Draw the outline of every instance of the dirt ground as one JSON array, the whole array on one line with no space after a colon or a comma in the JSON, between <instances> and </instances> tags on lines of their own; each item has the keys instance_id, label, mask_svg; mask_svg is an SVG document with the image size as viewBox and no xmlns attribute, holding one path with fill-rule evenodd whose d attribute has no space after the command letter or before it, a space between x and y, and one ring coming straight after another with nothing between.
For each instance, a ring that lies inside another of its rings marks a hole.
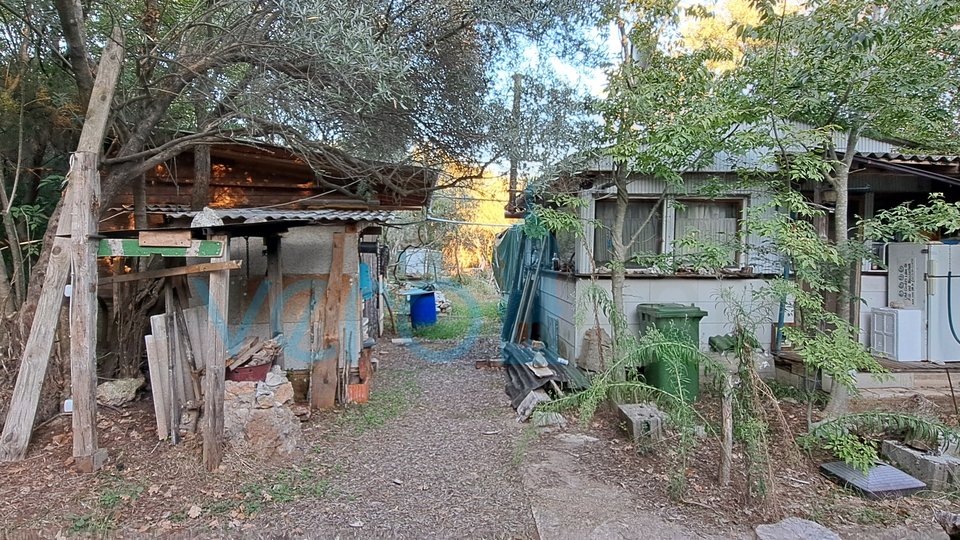
<instances>
[{"instance_id":1,"label":"dirt ground","mask_svg":"<svg viewBox=\"0 0 960 540\"><path fill-rule=\"evenodd\" d=\"M619 429L616 418L605 411L583 426L573 418L566 428L542 431L516 422L503 389L502 373L494 369L475 369L474 360L497 357L497 339L485 337L474 342L440 341L405 347L384 342L377 348L380 365L370 403L314 416L303 425L306 443L301 457L283 462L261 463L228 451L222 470L208 474L199 464L199 441L193 439L177 447L156 440L151 403L146 398L122 409L101 409L101 445L111 453L107 469L90 476L72 472L69 418L58 418L39 428L25 462L0 464L0 533L37 533L43 537L79 535L122 537L163 536L494 538L751 538L753 526L781 515L796 515L824 523L849 538L946 538L930 517L934 508L957 509L952 496L928 494L894 501L867 502L823 479L810 459L785 460L775 456L777 513L765 513L756 507L743 509L744 478L736 474L732 488L717 488L717 444L705 439L688 463L689 486L681 501L672 501L667 494L671 464L667 447L640 454ZM805 415L802 405L785 404L787 420L800 427ZM712 409L709 395L701 407Z\"/></svg>"}]
</instances>

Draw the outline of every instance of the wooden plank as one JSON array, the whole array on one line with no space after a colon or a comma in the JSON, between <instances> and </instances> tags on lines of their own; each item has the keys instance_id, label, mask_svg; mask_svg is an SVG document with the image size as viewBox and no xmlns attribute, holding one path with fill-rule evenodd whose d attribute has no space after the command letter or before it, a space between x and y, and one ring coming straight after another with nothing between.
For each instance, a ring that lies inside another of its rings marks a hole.
<instances>
[{"instance_id":1,"label":"wooden plank","mask_svg":"<svg viewBox=\"0 0 960 540\"><path fill-rule=\"evenodd\" d=\"M105 239L100 241L97 256L104 257L116 256L143 257L158 255L164 257L219 257L223 255L224 247L222 243L208 240L191 240L188 247L175 247L141 246L137 239Z\"/></svg>"},{"instance_id":2,"label":"wooden plank","mask_svg":"<svg viewBox=\"0 0 960 540\"><path fill-rule=\"evenodd\" d=\"M316 409L329 409L335 407L338 377L339 335L342 307L340 299L341 294L344 257L345 234L334 232L329 276L323 302L322 340L318 343L316 359L311 370L311 408Z\"/></svg>"},{"instance_id":3,"label":"wooden plank","mask_svg":"<svg viewBox=\"0 0 960 540\"><path fill-rule=\"evenodd\" d=\"M224 270L230 270L239 269L242 265L242 261L236 260L231 261L212 263L203 263L199 264L140 272L135 272L102 278L99 282L101 286L109 284L119 283L142 280L207 273Z\"/></svg>"},{"instance_id":4,"label":"wooden plank","mask_svg":"<svg viewBox=\"0 0 960 540\"><path fill-rule=\"evenodd\" d=\"M262 350L264 343L260 341L259 337L253 336L255 337L248 337L239 349L237 353L227 366L227 369L232 371L250 361L256 353Z\"/></svg>"},{"instance_id":5,"label":"wooden plank","mask_svg":"<svg viewBox=\"0 0 960 540\"><path fill-rule=\"evenodd\" d=\"M225 358L229 293L229 269L211 273L209 279L208 317L206 340L207 346L205 357L205 371L203 384L204 394L203 441L203 461L206 469L212 471L218 468L222 460L224 423L223 412L224 398ZM210 239L224 245L228 242L228 238L225 234L215 235ZM220 261L211 262L223 262L229 254L225 253Z\"/></svg>"},{"instance_id":6,"label":"wooden plank","mask_svg":"<svg viewBox=\"0 0 960 540\"><path fill-rule=\"evenodd\" d=\"M192 233L188 230L184 230L164 231L157 230L153 231L140 231L138 237L138 243L141 246L158 247L190 247L192 243Z\"/></svg>"},{"instance_id":7,"label":"wooden plank","mask_svg":"<svg viewBox=\"0 0 960 540\"><path fill-rule=\"evenodd\" d=\"M30 332L24 350L13 394L0 440L0 461L16 461L25 457L34 423L42 385L52 348L70 264L69 239L62 237L55 237L48 262L46 273Z\"/></svg>"},{"instance_id":8,"label":"wooden plank","mask_svg":"<svg viewBox=\"0 0 960 540\"><path fill-rule=\"evenodd\" d=\"M176 424L175 419L180 416L180 405L182 401L174 375L174 360L171 355L172 351L168 329L168 315L164 313L150 317L151 328L156 346L158 365L162 371L159 375L161 379L161 386L164 392L161 399L165 408L165 416L167 424L167 434L175 444L177 440Z\"/></svg>"},{"instance_id":9,"label":"wooden plank","mask_svg":"<svg viewBox=\"0 0 960 540\"><path fill-rule=\"evenodd\" d=\"M90 239L97 234L97 218L100 214L100 195L98 161L98 154L91 152L76 152L72 157L68 181L76 190L73 198L71 242L72 283L70 329L71 385L73 404L72 420L73 428L73 455L78 469L82 472L91 473L99 469L105 458L104 452L98 449L96 392L97 382L97 359L96 355L98 302L97 293L98 271L96 261L96 241Z\"/></svg>"},{"instance_id":10,"label":"wooden plank","mask_svg":"<svg viewBox=\"0 0 960 540\"><path fill-rule=\"evenodd\" d=\"M169 408L167 404L168 392L165 383L167 376L166 366L162 364L161 356L158 351L156 341L153 335L145 335L145 343L150 377L152 398L154 406L158 440L165 440L169 435L168 431L169 425Z\"/></svg>"}]
</instances>

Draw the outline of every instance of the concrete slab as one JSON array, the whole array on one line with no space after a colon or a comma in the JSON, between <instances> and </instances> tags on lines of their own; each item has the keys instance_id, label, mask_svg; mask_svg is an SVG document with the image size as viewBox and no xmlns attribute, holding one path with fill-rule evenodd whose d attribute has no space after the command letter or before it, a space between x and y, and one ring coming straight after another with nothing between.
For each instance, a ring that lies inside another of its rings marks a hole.
<instances>
[{"instance_id":1,"label":"concrete slab","mask_svg":"<svg viewBox=\"0 0 960 540\"><path fill-rule=\"evenodd\" d=\"M681 524L670 522L647 510L641 509L634 495L622 487L603 483L594 478L590 470L580 465L577 455L592 444L601 444L596 438L559 433L545 436L539 443L537 451L529 453L523 466L523 484L530 501L540 540L633 539L648 540L687 540L691 538L702 538L708 540L746 540L753 537L751 533L728 536L704 536Z\"/></svg>"}]
</instances>

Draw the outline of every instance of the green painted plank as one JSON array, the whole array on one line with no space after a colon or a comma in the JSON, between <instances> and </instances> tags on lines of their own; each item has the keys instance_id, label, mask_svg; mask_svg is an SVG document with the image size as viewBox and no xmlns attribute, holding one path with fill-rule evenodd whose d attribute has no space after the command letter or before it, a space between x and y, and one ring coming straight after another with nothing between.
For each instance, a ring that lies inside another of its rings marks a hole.
<instances>
[{"instance_id":1,"label":"green painted plank","mask_svg":"<svg viewBox=\"0 0 960 540\"><path fill-rule=\"evenodd\" d=\"M137 239L106 239L99 242L98 256L102 257L115 256L144 257L154 255L159 255L163 257L218 257L222 255L224 243L210 240L192 240L190 247L164 247L140 246Z\"/></svg>"}]
</instances>

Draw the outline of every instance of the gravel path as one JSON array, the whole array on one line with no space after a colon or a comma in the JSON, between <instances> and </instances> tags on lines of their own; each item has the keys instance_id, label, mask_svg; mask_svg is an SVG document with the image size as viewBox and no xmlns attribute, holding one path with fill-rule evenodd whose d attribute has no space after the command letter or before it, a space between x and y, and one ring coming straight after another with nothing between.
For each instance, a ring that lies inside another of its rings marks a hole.
<instances>
[{"instance_id":1,"label":"gravel path","mask_svg":"<svg viewBox=\"0 0 960 540\"><path fill-rule=\"evenodd\" d=\"M279 513L264 513L258 520L256 531L301 532L307 536L446 538L536 538L536 528L524 491L520 467L531 431L516 423L503 388L502 374L495 370L476 370L473 360L497 357L497 342L481 339L462 357L446 363L425 361L414 350L386 343L378 347L380 365L367 414L348 410L329 418L314 419L305 434L313 447L312 461L325 472L322 493L315 498L300 498L284 506ZM442 350L447 344L426 347Z\"/></svg>"}]
</instances>

